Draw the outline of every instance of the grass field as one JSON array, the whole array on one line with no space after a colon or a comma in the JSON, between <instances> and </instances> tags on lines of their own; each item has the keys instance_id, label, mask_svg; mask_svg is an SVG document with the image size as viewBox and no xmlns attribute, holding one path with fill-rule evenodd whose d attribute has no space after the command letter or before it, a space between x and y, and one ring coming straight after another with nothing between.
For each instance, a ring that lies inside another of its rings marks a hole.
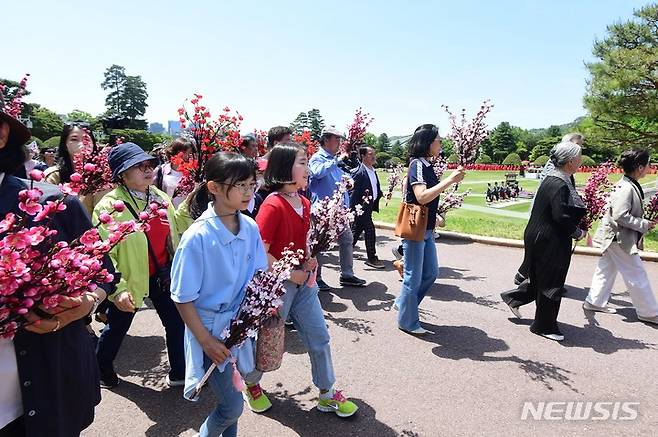
<instances>
[{"instance_id":1,"label":"grass field","mask_svg":"<svg viewBox=\"0 0 658 437\"><path fill-rule=\"evenodd\" d=\"M522 239L527 220L522 218L503 216L505 210L514 213L529 213L531 202L514 204L501 208L489 208L492 212L477 210L459 209L448 214L445 230L477 235L517 239ZM472 195L465 198L465 204L472 205L476 207L486 207L486 201L484 196L488 182L501 182L505 180L506 171L469 171L459 189L460 192L470 188ZM383 200L380 204L380 213L373 216L374 220L391 223L395 223L400 203L398 187L394 197L386 207ZM658 231L652 231L645 237L645 250L658 251ZM518 178L520 186L525 190L535 192L538 186L538 181L529 179ZM388 188L388 173L384 171L379 171L380 183L384 193ZM650 175L640 181L644 187L655 187L656 175ZM583 186L588 177L589 173L580 173L576 175L576 186ZM616 182L621 176L617 174L609 176L612 182ZM592 232L596 231L596 223ZM585 245L584 240L580 244Z\"/></svg>"}]
</instances>

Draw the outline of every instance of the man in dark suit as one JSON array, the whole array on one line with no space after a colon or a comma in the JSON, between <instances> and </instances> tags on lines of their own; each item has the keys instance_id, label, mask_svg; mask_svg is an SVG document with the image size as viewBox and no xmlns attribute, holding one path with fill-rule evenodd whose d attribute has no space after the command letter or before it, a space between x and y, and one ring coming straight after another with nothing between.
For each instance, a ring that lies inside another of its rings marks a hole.
<instances>
[{"instance_id":1,"label":"man in dark suit","mask_svg":"<svg viewBox=\"0 0 658 437\"><path fill-rule=\"evenodd\" d=\"M354 188L350 195L350 208L354 209L359 204L363 209L363 214L355 218L352 230L355 244L362 232L365 232L365 237L367 256L366 265L378 269L384 268L384 264L378 259L376 252L376 240L375 229L372 217L373 211L379 212L379 201L382 196L379 180L374 167L376 157L374 149L363 144L358 150L361 163L352 173L354 181Z\"/></svg>"}]
</instances>

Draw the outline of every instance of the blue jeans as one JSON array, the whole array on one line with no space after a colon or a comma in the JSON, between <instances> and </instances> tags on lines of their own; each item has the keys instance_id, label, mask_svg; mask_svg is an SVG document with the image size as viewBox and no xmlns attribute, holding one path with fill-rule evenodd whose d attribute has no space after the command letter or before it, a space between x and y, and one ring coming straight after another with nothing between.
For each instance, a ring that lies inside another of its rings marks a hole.
<instances>
[{"instance_id":1,"label":"blue jeans","mask_svg":"<svg viewBox=\"0 0 658 437\"><path fill-rule=\"evenodd\" d=\"M341 273L341 277L345 278L354 277L353 264L353 235L351 229L347 228L338 236L339 258ZM324 256L324 252L317 257L318 264L317 271L317 279L321 280L322 263Z\"/></svg>"},{"instance_id":2,"label":"blue jeans","mask_svg":"<svg viewBox=\"0 0 658 437\"><path fill-rule=\"evenodd\" d=\"M284 320L290 316L301 337L310 357L313 383L318 389L325 390L331 389L335 381L334 372L330 348L330 339L323 311L318 296L318 286L311 288L304 286L300 287L289 281L285 281L286 292L283 298L283 305L280 311L280 315ZM258 383L262 376L262 372L255 370L244 378L250 384Z\"/></svg>"},{"instance_id":3,"label":"blue jeans","mask_svg":"<svg viewBox=\"0 0 658 437\"><path fill-rule=\"evenodd\" d=\"M200 437L237 437L238 420L243 411L243 400L242 393L238 392L233 385L232 380L233 367L229 362L222 373L216 368L208 379L208 383L217 397L218 401L217 406L204 422L200 428L199 433ZM204 368L206 372L212 363L204 354Z\"/></svg>"},{"instance_id":4,"label":"blue jeans","mask_svg":"<svg viewBox=\"0 0 658 437\"><path fill-rule=\"evenodd\" d=\"M169 293L163 293L158 289L155 276L151 276L149 284L150 288L149 297L165 329L166 344L170 368L169 377L173 380L181 380L185 378L185 365L183 336L184 332L184 324ZM135 314L134 312L125 312L118 309L111 301L108 310L108 322L102 332L98 341L96 352L99 367L102 373L114 372L113 362L117 355L123 340L130 327Z\"/></svg>"},{"instance_id":5,"label":"blue jeans","mask_svg":"<svg viewBox=\"0 0 658 437\"><path fill-rule=\"evenodd\" d=\"M404 275L400 294L396 300L398 308L398 326L402 329L411 331L420 328L419 314L418 307L438 276L439 268L437 252L432 230L427 230L424 237L424 241L403 240L404 266Z\"/></svg>"}]
</instances>

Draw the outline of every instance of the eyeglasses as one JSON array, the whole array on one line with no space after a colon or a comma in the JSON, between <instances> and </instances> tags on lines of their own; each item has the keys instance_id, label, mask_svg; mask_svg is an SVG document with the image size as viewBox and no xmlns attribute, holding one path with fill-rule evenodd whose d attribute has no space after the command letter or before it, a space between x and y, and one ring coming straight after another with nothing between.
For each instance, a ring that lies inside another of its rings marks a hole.
<instances>
[{"instance_id":1,"label":"eyeglasses","mask_svg":"<svg viewBox=\"0 0 658 437\"><path fill-rule=\"evenodd\" d=\"M155 164L151 161L145 161L133 166L138 169L142 172L144 173L148 171L152 171L155 167Z\"/></svg>"},{"instance_id":2,"label":"eyeglasses","mask_svg":"<svg viewBox=\"0 0 658 437\"><path fill-rule=\"evenodd\" d=\"M239 189L244 194L253 193L255 192L257 188L257 184L256 183L246 184L242 183L236 184L232 184L219 182L215 182L221 185L230 186Z\"/></svg>"}]
</instances>

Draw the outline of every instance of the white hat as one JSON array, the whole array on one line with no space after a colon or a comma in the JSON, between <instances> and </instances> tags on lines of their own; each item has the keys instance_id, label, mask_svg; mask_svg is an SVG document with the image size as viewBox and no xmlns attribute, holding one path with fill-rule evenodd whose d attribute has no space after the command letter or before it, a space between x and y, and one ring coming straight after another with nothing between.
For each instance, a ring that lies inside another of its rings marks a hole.
<instances>
[{"instance_id":1,"label":"white hat","mask_svg":"<svg viewBox=\"0 0 658 437\"><path fill-rule=\"evenodd\" d=\"M329 127L325 127L322 131L321 136L332 135L342 138L346 137L337 129L333 126L327 126Z\"/></svg>"}]
</instances>

